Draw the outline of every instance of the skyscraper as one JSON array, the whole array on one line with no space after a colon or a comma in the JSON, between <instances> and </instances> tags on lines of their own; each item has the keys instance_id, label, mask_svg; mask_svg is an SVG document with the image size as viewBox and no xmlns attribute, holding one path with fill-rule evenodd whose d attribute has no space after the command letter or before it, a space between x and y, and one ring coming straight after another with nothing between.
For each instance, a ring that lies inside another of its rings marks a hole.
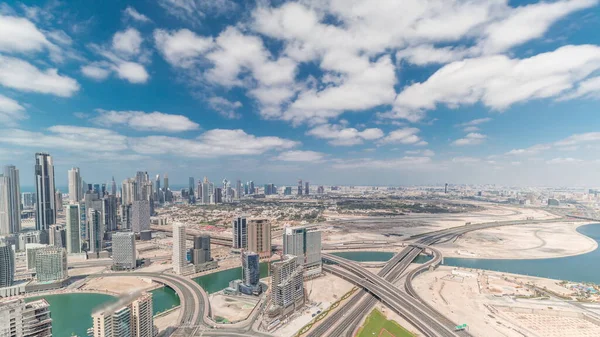
<instances>
[{"instance_id":1,"label":"skyscraper","mask_svg":"<svg viewBox=\"0 0 600 337\"><path fill-rule=\"evenodd\" d=\"M66 247L69 254L77 253L81 253L81 249L80 216L80 208L79 204L71 204L65 206L66 222Z\"/></svg>"},{"instance_id":2,"label":"skyscraper","mask_svg":"<svg viewBox=\"0 0 600 337\"><path fill-rule=\"evenodd\" d=\"M210 236L206 235L201 235L203 236L198 236L194 237L194 247L192 251L192 261L195 265L199 265L208 262L212 260L211 255Z\"/></svg>"},{"instance_id":3,"label":"skyscraper","mask_svg":"<svg viewBox=\"0 0 600 337\"><path fill-rule=\"evenodd\" d=\"M211 195L213 192L213 190L211 186L211 183L209 182L207 177L204 177L202 185L202 204L210 204L211 202Z\"/></svg>"},{"instance_id":4,"label":"skyscraper","mask_svg":"<svg viewBox=\"0 0 600 337\"><path fill-rule=\"evenodd\" d=\"M125 179L122 183L122 203L125 204L132 204L136 199L137 187L137 183L135 179L131 178L127 179Z\"/></svg>"},{"instance_id":5,"label":"skyscraper","mask_svg":"<svg viewBox=\"0 0 600 337\"><path fill-rule=\"evenodd\" d=\"M304 194L307 195L311 194L310 193L309 182L305 182L305 190Z\"/></svg>"},{"instance_id":6,"label":"skyscraper","mask_svg":"<svg viewBox=\"0 0 600 337\"><path fill-rule=\"evenodd\" d=\"M117 203L116 196L111 194L105 195L102 199L102 211L104 231L113 231L117 230Z\"/></svg>"},{"instance_id":7,"label":"skyscraper","mask_svg":"<svg viewBox=\"0 0 600 337\"><path fill-rule=\"evenodd\" d=\"M46 247L37 249L35 261L36 269L36 277L38 282L51 282L66 279L68 276L66 249L52 246L48 246Z\"/></svg>"},{"instance_id":8,"label":"skyscraper","mask_svg":"<svg viewBox=\"0 0 600 337\"><path fill-rule=\"evenodd\" d=\"M136 184L136 191L134 200L146 200L146 198L144 194L144 188L146 184L147 173L146 172L138 171L135 178Z\"/></svg>"},{"instance_id":9,"label":"skyscraper","mask_svg":"<svg viewBox=\"0 0 600 337\"><path fill-rule=\"evenodd\" d=\"M187 253L186 246L186 229L184 224L178 223L173 223L173 239L172 262L173 270L178 274L185 274L190 270L186 267L188 266L186 255Z\"/></svg>"},{"instance_id":10,"label":"skyscraper","mask_svg":"<svg viewBox=\"0 0 600 337\"><path fill-rule=\"evenodd\" d=\"M132 213L131 220L131 228L133 232L138 233L142 231L150 229L150 205L149 201L144 200L142 201L134 201L131 209Z\"/></svg>"},{"instance_id":11,"label":"skyscraper","mask_svg":"<svg viewBox=\"0 0 600 337\"><path fill-rule=\"evenodd\" d=\"M139 296L132 295L124 297L115 302L96 311L92 314L93 326L93 337L153 337L152 295L148 293L144 293Z\"/></svg>"},{"instance_id":12,"label":"skyscraper","mask_svg":"<svg viewBox=\"0 0 600 337\"><path fill-rule=\"evenodd\" d=\"M195 184L194 179L193 177L189 177L189 187L188 185L189 201L191 203L195 203L196 197L195 199L194 186Z\"/></svg>"},{"instance_id":13,"label":"skyscraper","mask_svg":"<svg viewBox=\"0 0 600 337\"><path fill-rule=\"evenodd\" d=\"M15 268L15 259L14 252L11 246L4 243L0 243L0 288L4 287L8 287L12 286L14 280Z\"/></svg>"},{"instance_id":14,"label":"skyscraper","mask_svg":"<svg viewBox=\"0 0 600 337\"><path fill-rule=\"evenodd\" d=\"M66 232L65 228L61 225L58 225L54 224L56 225L51 225L48 232L49 238L49 244L53 246L58 247L65 248L66 246Z\"/></svg>"},{"instance_id":15,"label":"skyscraper","mask_svg":"<svg viewBox=\"0 0 600 337\"><path fill-rule=\"evenodd\" d=\"M49 303L44 299L26 302L21 298L0 302L0 336L15 337L43 337L47 337L52 336L52 319L50 314Z\"/></svg>"},{"instance_id":16,"label":"skyscraper","mask_svg":"<svg viewBox=\"0 0 600 337\"><path fill-rule=\"evenodd\" d=\"M79 202L82 198L82 189L81 182L82 182L80 174L80 170L77 166L68 171L68 184L69 202L74 203Z\"/></svg>"},{"instance_id":17,"label":"skyscraper","mask_svg":"<svg viewBox=\"0 0 600 337\"><path fill-rule=\"evenodd\" d=\"M261 258L267 258L271 256L271 226L270 222L266 219L250 219L248 225L248 250L254 252L258 253Z\"/></svg>"},{"instance_id":18,"label":"skyscraper","mask_svg":"<svg viewBox=\"0 0 600 337\"><path fill-rule=\"evenodd\" d=\"M302 180L300 179L298 180L297 195L299 195L299 196L303 194L303 189Z\"/></svg>"},{"instance_id":19,"label":"skyscraper","mask_svg":"<svg viewBox=\"0 0 600 337\"><path fill-rule=\"evenodd\" d=\"M241 180L237 179L236 184L235 194L235 198L239 200L242 197L243 193L242 184Z\"/></svg>"},{"instance_id":20,"label":"skyscraper","mask_svg":"<svg viewBox=\"0 0 600 337\"><path fill-rule=\"evenodd\" d=\"M113 265L119 269L134 269L136 266L136 259L135 236L133 232L117 232L112 235Z\"/></svg>"},{"instance_id":21,"label":"skyscraper","mask_svg":"<svg viewBox=\"0 0 600 337\"><path fill-rule=\"evenodd\" d=\"M97 253L101 251L103 247L103 228L101 212L93 208L89 208L87 211L87 219L89 235L89 252L93 253Z\"/></svg>"},{"instance_id":22,"label":"skyscraper","mask_svg":"<svg viewBox=\"0 0 600 337\"><path fill-rule=\"evenodd\" d=\"M111 190L110 194L116 197L117 190L116 183L114 179L114 175L112 178L111 185Z\"/></svg>"},{"instance_id":23,"label":"skyscraper","mask_svg":"<svg viewBox=\"0 0 600 337\"><path fill-rule=\"evenodd\" d=\"M311 230L306 227L289 227L284 229L283 242L283 253L297 256L299 260L304 266L305 272L305 276L309 277L321 274L322 269L321 250L321 231Z\"/></svg>"},{"instance_id":24,"label":"skyscraper","mask_svg":"<svg viewBox=\"0 0 600 337\"><path fill-rule=\"evenodd\" d=\"M154 200L160 205L162 205L164 202L164 194L160 187L160 175L157 174L155 178L155 183L154 188L155 198Z\"/></svg>"},{"instance_id":25,"label":"skyscraper","mask_svg":"<svg viewBox=\"0 0 600 337\"><path fill-rule=\"evenodd\" d=\"M259 283L260 281L259 255L253 252L248 252L244 251L241 256L242 260L242 269L243 275L242 280L244 285L239 287L241 292L249 295L256 294L260 294L262 289Z\"/></svg>"},{"instance_id":26,"label":"skyscraper","mask_svg":"<svg viewBox=\"0 0 600 337\"><path fill-rule=\"evenodd\" d=\"M21 229L21 213L20 190L20 184L19 171L15 166L9 165L4 167L3 174L0 174L0 235L4 235L18 233Z\"/></svg>"},{"instance_id":27,"label":"skyscraper","mask_svg":"<svg viewBox=\"0 0 600 337\"><path fill-rule=\"evenodd\" d=\"M283 315L290 313L303 306L304 300L303 266L296 256L290 255L284 255L280 261L272 263L272 278L271 282L272 296L272 302L275 307L280 310Z\"/></svg>"},{"instance_id":28,"label":"skyscraper","mask_svg":"<svg viewBox=\"0 0 600 337\"><path fill-rule=\"evenodd\" d=\"M35 168L36 202L36 229L47 231L49 226L56 223L55 183L53 161L51 156L47 153L36 153L35 156L36 161Z\"/></svg>"},{"instance_id":29,"label":"skyscraper","mask_svg":"<svg viewBox=\"0 0 600 337\"><path fill-rule=\"evenodd\" d=\"M35 206L35 193L29 192L23 192L21 196L21 201L23 208L27 209L32 208Z\"/></svg>"},{"instance_id":30,"label":"skyscraper","mask_svg":"<svg viewBox=\"0 0 600 337\"><path fill-rule=\"evenodd\" d=\"M132 327L133 325L132 334L133 337L154 337L153 310L152 293L144 293L132 302Z\"/></svg>"},{"instance_id":31,"label":"skyscraper","mask_svg":"<svg viewBox=\"0 0 600 337\"><path fill-rule=\"evenodd\" d=\"M239 216L233 220L233 227L232 225L233 233L233 249L247 249L248 247L247 220L245 216Z\"/></svg>"}]
</instances>

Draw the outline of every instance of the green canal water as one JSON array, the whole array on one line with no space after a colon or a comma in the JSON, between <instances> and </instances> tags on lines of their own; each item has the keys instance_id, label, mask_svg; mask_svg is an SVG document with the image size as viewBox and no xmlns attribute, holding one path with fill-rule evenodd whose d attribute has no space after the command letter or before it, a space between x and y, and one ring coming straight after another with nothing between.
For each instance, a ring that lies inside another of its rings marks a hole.
<instances>
[{"instance_id":1,"label":"green canal water","mask_svg":"<svg viewBox=\"0 0 600 337\"><path fill-rule=\"evenodd\" d=\"M68 337L74 335L81 337L85 337L88 329L93 325L91 315L94 309L106 304L116 301L116 297L110 295L90 293L69 293L29 298L28 301L34 300L40 298L45 298L50 305L50 309L53 320L53 336L58 337ZM241 267L222 271L198 277L193 279L198 283L210 294L224 289L228 286L230 281L241 278L242 272ZM180 301L175 291L167 287L162 287L152 291L153 301L153 311L155 315L179 305ZM268 266L265 262L260 264L261 277L268 277Z\"/></svg>"},{"instance_id":2,"label":"green canal water","mask_svg":"<svg viewBox=\"0 0 600 337\"><path fill-rule=\"evenodd\" d=\"M596 267L600 259L600 248L589 253L570 257L545 259L516 260L452 258L444 258L445 265L469 268L483 269L565 280L600 283L600 269ZM80 336L84 337L88 328L92 326L91 313L97 307L115 300L113 296L97 294L71 293L66 294L43 296L48 300L53 320L53 336L58 337L68 337L74 333ZM194 278L210 295L227 287L230 281L241 278L241 268L234 268ZM174 291L167 287L153 290L153 308L155 314L179 305L179 299ZM391 252L375 252L371 251L359 252L339 252L334 254L348 259L361 262L381 262L389 260L395 254ZM600 223L578 227L578 231L600 243ZM268 277L268 266L265 262L260 264L261 277ZM429 260L430 256L421 255L413 262L422 263Z\"/></svg>"}]
</instances>

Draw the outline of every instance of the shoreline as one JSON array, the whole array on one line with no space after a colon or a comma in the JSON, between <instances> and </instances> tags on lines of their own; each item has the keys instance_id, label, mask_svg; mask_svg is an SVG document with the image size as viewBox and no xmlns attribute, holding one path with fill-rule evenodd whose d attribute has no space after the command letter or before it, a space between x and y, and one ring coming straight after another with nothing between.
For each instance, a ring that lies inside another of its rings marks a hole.
<instances>
[{"instance_id":1,"label":"shoreline","mask_svg":"<svg viewBox=\"0 0 600 337\"><path fill-rule=\"evenodd\" d=\"M446 258L468 259L471 260L538 260L549 259L562 258L582 255L587 254L594 251L598 249L599 245L597 241L588 236L577 231L578 227L596 224L600 225L600 223L596 222L583 222L578 224L574 228L576 234L592 244L592 247L585 250L574 253L557 255L551 256L515 257L471 257L463 255L453 254L446 254L442 249L443 257ZM511 225L506 227L512 227Z\"/></svg>"}]
</instances>

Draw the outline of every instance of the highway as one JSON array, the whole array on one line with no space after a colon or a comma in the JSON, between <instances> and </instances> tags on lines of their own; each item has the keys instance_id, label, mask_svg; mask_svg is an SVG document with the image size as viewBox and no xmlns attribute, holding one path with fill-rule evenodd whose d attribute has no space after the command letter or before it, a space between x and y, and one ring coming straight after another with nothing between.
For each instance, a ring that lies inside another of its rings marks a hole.
<instances>
[{"instance_id":1,"label":"highway","mask_svg":"<svg viewBox=\"0 0 600 337\"><path fill-rule=\"evenodd\" d=\"M420 299L412 287L411 282L412 278L425 269L421 267L407 275L404 290L406 294L392 284L401 277L406 269L424 248L435 243L448 241L457 236L472 231L501 226L510 226L522 224L541 223L564 221L564 219L551 219L549 220L526 220L493 222L461 226L413 236L417 241L394 256L377 275L367 271L358 263L327 254L323 255L324 259L336 263L340 266L345 267L345 272L336 267L326 266L325 270L336 274L350 281L363 288L350 302L329 316L307 334L308 337L327 336L342 336L346 330L350 336L360 320L371 311L378 298L387 304L394 310L410 322L426 336L471 336L465 331L450 331L456 325ZM441 259L441 254L433 248L434 260L429 264L437 264ZM426 322L421 321L414 315L425 318Z\"/></svg>"}]
</instances>

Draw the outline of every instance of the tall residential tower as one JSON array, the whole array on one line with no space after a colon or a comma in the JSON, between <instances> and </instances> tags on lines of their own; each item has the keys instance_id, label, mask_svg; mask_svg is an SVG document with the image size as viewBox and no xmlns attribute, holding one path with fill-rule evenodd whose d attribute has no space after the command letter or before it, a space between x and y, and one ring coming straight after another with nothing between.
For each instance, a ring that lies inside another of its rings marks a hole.
<instances>
[{"instance_id":1,"label":"tall residential tower","mask_svg":"<svg viewBox=\"0 0 600 337\"><path fill-rule=\"evenodd\" d=\"M54 167L52 157L47 153L36 153L35 156L36 161L35 168L36 204L36 229L47 231L51 225L56 223L56 212L55 189Z\"/></svg>"}]
</instances>

